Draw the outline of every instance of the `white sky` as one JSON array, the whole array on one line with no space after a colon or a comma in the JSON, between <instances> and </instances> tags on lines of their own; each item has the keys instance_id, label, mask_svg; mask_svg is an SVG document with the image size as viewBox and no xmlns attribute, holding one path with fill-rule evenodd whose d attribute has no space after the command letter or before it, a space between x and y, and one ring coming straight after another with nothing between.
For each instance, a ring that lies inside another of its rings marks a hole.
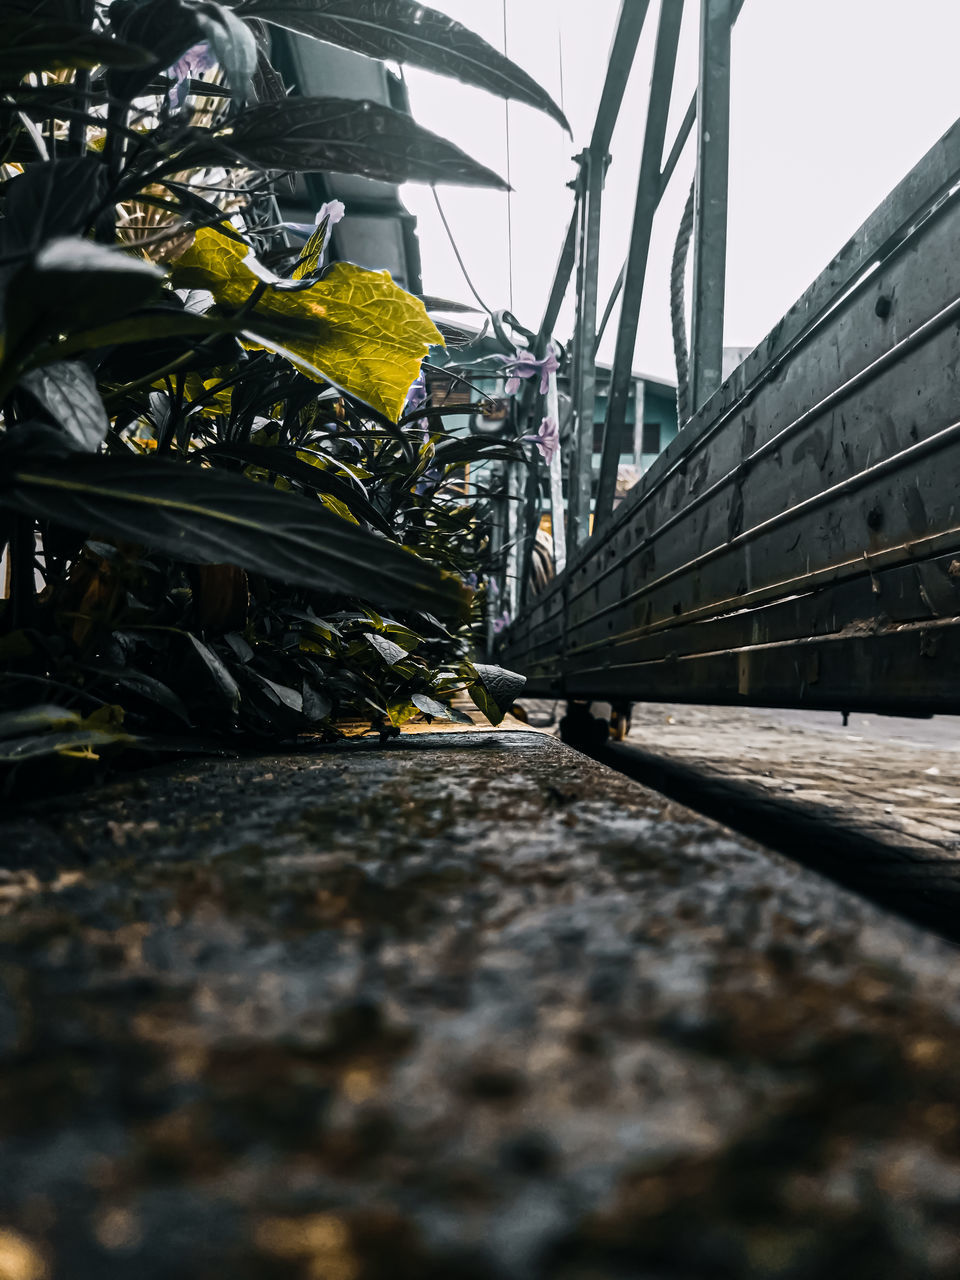
<instances>
[{"instance_id":1,"label":"white sky","mask_svg":"<svg viewBox=\"0 0 960 1280\"><path fill-rule=\"evenodd\" d=\"M728 262L725 344L754 347L873 209L960 113L960 0L747 0L734 33ZM529 329L538 327L572 205L573 154L589 140L619 5L618 0L506 0L509 54L562 102L575 134L572 142L550 118L518 103L510 104L514 313ZM600 271L601 311L625 255L631 221L658 5L654 0L613 142L605 195ZM406 69L414 117L504 175L508 171L503 101L444 77ZM507 197L500 193L446 186L439 194L480 295L494 308L509 306ZM634 367L661 377L674 377L668 286L670 256L693 167L692 139L660 210L654 236ZM405 186L403 200L419 220L425 291L468 302L472 300L446 240L428 187ZM433 0L434 6L460 20L503 49L503 0ZM670 142L696 82L697 2L687 5L669 137ZM573 314L568 296L557 337L570 335ZM600 357L612 356L612 321Z\"/></svg>"}]
</instances>

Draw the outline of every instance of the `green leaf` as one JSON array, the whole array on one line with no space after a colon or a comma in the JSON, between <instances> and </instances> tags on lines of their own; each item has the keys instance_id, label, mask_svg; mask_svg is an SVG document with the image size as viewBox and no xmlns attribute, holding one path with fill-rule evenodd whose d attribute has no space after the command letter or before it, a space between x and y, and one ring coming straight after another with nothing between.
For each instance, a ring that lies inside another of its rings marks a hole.
<instances>
[{"instance_id":1,"label":"green leaf","mask_svg":"<svg viewBox=\"0 0 960 1280\"><path fill-rule=\"evenodd\" d=\"M13 764L49 755L87 753L95 747L119 742L132 743L138 739L122 730L122 710L105 706L84 720L77 712L53 705L36 705L17 711L5 713L0 717L0 763Z\"/></svg>"},{"instance_id":2,"label":"green leaf","mask_svg":"<svg viewBox=\"0 0 960 1280\"><path fill-rule=\"evenodd\" d=\"M164 274L153 264L80 238L63 238L50 241L11 278L6 291L4 324L5 361L19 359L51 336L110 322L142 306L158 292Z\"/></svg>"},{"instance_id":3,"label":"green leaf","mask_svg":"<svg viewBox=\"0 0 960 1280\"><path fill-rule=\"evenodd\" d=\"M469 717L447 705L436 700L423 693L415 693L410 696L413 703L421 712L431 717L452 721L465 722L469 724L473 723Z\"/></svg>"},{"instance_id":4,"label":"green leaf","mask_svg":"<svg viewBox=\"0 0 960 1280\"><path fill-rule=\"evenodd\" d=\"M386 604L431 611L445 617L460 613L468 598L459 583L392 542L329 514L318 502L240 477L190 464L151 459L76 455L68 462L8 458L0 483L0 501L8 510L156 548L188 563L229 563L266 576L321 591L343 593Z\"/></svg>"},{"instance_id":5,"label":"green leaf","mask_svg":"<svg viewBox=\"0 0 960 1280\"><path fill-rule=\"evenodd\" d=\"M266 686L285 707L298 713L303 713L304 703L303 695L298 691L275 682L257 671L251 669L251 674Z\"/></svg>"},{"instance_id":6,"label":"green leaf","mask_svg":"<svg viewBox=\"0 0 960 1280\"><path fill-rule=\"evenodd\" d=\"M486 436L473 434L450 438L437 445L434 454L434 464L444 467L475 461L507 460L524 461L526 456L522 446L519 442L491 439Z\"/></svg>"},{"instance_id":7,"label":"green leaf","mask_svg":"<svg viewBox=\"0 0 960 1280\"><path fill-rule=\"evenodd\" d=\"M223 69L237 101L243 103L249 98L254 75L257 69L258 51L253 32L229 7L209 0L205 0L195 8L197 22L203 37L208 40L215 57Z\"/></svg>"},{"instance_id":8,"label":"green leaf","mask_svg":"<svg viewBox=\"0 0 960 1280\"><path fill-rule=\"evenodd\" d=\"M239 709L241 698L240 689L227 667L214 651L189 632L183 632L184 636L192 653L199 661L201 669L206 674L207 682L217 702L227 711L235 714Z\"/></svg>"},{"instance_id":9,"label":"green leaf","mask_svg":"<svg viewBox=\"0 0 960 1280\"><path fill-rule=\"evenodd\" d=\"M191 723L189 713L179 696L165 684L153 677L137 669L102 665L83 667L93 676L103 678L154 704L188 725Z\"/></svg>"},{"instance_id":10,"label":"green leaf","mask_svg":"<svg viewBox=\"0 0 960 1280\"><path fill-rule=\"evenodd\" d=\"M133 68L147 66L153 61L147 51L135 45L116 40L108 35L91 31L89 27L74 23L52 23L40 26L29 17L17 18L6 17L0 28L0 81L17 81L30 72L59 71L75 69L92 69L98 66Z\"/></svg>"},{"instance_id":11,"label":"green leaf","mask_svg":"<svg viewBox=\"0 0 960 1280\"><path fill-rule=\"evenodd\" d=\"M382 515L356 487L324 467L303 461L295 449L276 446L263 446L225 443L204 449L204 456L215 461L219 458L231 458L293 480L318 492L332 495L350 509L352 513L392 538L392 530Z\"/></svg>"},{"instance_id":12,"label":"green leaf","mask_svg":"<svg viewBox=\"0 0 960 1280\"><path fill-rule=\"evenodd\" d=\"M500 723L526 685L526 677L496 665L486 664L471 664L473 672L477 674L478 679L468 686L468 692L475 704L494 725Z\"/></svg>"},{"instance_id":13,"label":"green leaf","mask_svg":"<svg viewBox=\"0 0 960 1280\"><path fill-rule=\"evenodd\" d=\"M113 68L108 76L108 87L114 98L129 101L146 90L155 74L171 66L192 46L202 38L201 28L197 18L197 7L188 0L138 0L138 2L112 6L111 17L118 36L150 52L145 66L128 71Z\"/></svg>"},{"instance_id":14,"label":"green leaf","mask_svg":"<svg viewBox=\"0 0 960 1280\"><path fill-rule=\"evenodd\" d=\"M565 116L549 95L527 74L474 32L438 11L426 7L413 0L291 0L242 0L239 12L306 35L353 50L372 58L410 63L484 89L500 97L519 100L548 113L570 132Z\"/></svg>"},{"instance_id":15,"label":"green leaf","mask_svg":"<svg viewBox=\"0 0 960 1280\"><path fill-rule=\"evenodd\" d=\"M138 371L130 373L131 378L164 366L177 356L187 354L204 341L206 350L213 338L243 332L241 325L228 317L200 315L187 311L168 308L156 308L129 316L124 320L74 332L61 342L35 350L27 367L37 367L56 359L106 347L141 344L144 360L138 362ZM213 346L211 360L218 349ZM184 364L184 371L194 366Z\"/></svg>"},{"instance_id":16,"label":"green leaf","mask_svg":"<svg viewBox=\"0 0 960 1280\"><path fill-rule=\"evenodd\" d=\"M269 338L308 363L316 373L358 397L392 420L400 415L409 387L418 375L422 359L440 337L420 301L397 286L386 271L372 272L348 263L336 263L315 285L294 294L269 288L243 320L249 337L257 341ZM176 285L209 290L222 309L241 310L260 283L245 261L245 247L209 227L198 231L193 244L173 265Z\"/></svg>"},{"instance_id":17,"label":"green leaf","mask_svg":"<svg viewBox=\"0 0 960 1280\"><path fill-rule=\"evenodd\" d=\"M10 178L4 185L4 217L0 224L0 257L13 261L21 254L25 256L46 241L59 237L79 235L86 229L105 193L107 169L101 156L88 155L80 157L62 157L46 162L32 162L20 175ZM56 115L51 108L47 116Z\"/></svg>"},{"instance_id":18,"label":"green leaf","mask_svg":"<svg viewBox=\"0 0 960 1280\"><path fill-rule=\"evenodd\" d=\"M222 163L224 150L250 164L267 169L280 169L298 172L340 172L397 183L412 181L483 186L508 191L508 184L494 172L474 161L455 145L417 124L408 114L370 100L327 98L294 98L256 105L238 114L229 128L211 136L212 146L201 141L181 152L180 167L205 163Z\"/></svg>"},{"instance_id":19,"label":"green leaf","mask_svg":"<svg viewBox=\"0 0 960 1280\"><path fill-rule=\"evenodd\" d=\"M23 736L45 729L72 727L80 723L82 717L75 711L51 704L38 704L19 710L0 713L0 740Z\"/></svg>"},{"instance_id":20,"label":"green leaf","mask_svg":"<svg viewBox=\"0 0 960 1280\"><path fill-rule=\"evenodd\" d=\"M138 739L121 731L79 728L41 733L14 739L4 739L0 744L0 762L7 764L21 763L26 760L51 755L86 753L96 747L113 744L118 742L131 743Z\"/></svg>"},{"instance_id":21,"label":"green leaf","mask_svg":"<svg viewBox=\"0 0 960 1280\"><path fill-rule=\"evenodd\" d=\"M393 666L409 656L408 651L392 641L381 635L374 633L364 633L364 638L372 648L374 648L389 666Z\"/></svg>"},{"instance_id":22,"label":"green leaf","mask_svg":"<svg viewBox=\"0 0 960 1280\"><path fill-rule=\"evenodd\" d=\"M77 361L55 362L26 374L20 380L19 385L31 394L55 422L79 448L96 452L105 437L110 424L99 395L96 380L88 367Z\"/></svg>"}]
</instances>

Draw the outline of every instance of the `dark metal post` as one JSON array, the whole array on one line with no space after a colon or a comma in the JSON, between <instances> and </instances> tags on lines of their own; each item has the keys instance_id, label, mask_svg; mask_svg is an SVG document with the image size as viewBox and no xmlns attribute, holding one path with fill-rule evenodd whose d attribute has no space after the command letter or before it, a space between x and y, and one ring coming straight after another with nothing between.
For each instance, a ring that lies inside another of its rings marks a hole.
<instances>
[{"instance_id":1,"label":"dark metal post","mask_svg":"<svg viewBox=\"0 0 960 1280\"><path fill-rule=\"evenodd\" d=\"M640 308L644 284L653 220L662 192L661 167L683 9L683 0L663 0L658 28L633 226L625 276L622 307L606 413L595 519L599 523L613 510L622 430L629 395Z\"/></svg>"},{"instance_id":2,"label":"dark metal post","mask_svg":"<svg viewBox=\"0 0 960 1280\"><path fill-rule=\"evenodd\" d=\"M702 0L700 39L700 65L697 112L698 130L693 239L694 249L693 299L691 331L691 410L695 413L721 384L727 227L731 23L733 19L732 0Z\"/></svg>"},{"instance_id":3,"label":"dark metal post","mask_svg":"<svg viewBox=\"0 0 960 1280\"><path fill-rule=\"evenodd\" d=\"M596 327L601 205L605 162L588 151L583 156L584 200L581 270L578 274L581 290L578 303L574 344L573 427L568 488L568 526L571 551L588 538L592 479L593 425L596 386L596 372L594 348Z\"/></svg>"},{"instance_id":4,"label":"dark metal post","mask_svg":"<svg viewBox=\"0 0 960 1280\"><path fill-rule=\"evenodd\" d=\"M581 178L584 201L580 259L578 269L578 304L573 349L572 399L573 403L573 430L568 488L568 528L571 551L589 537L596 377L597 303L602 193L610 143L649 6L649 0L622 0L620 12L590 146L581 158Z\"/></svg>"}]
</instances>

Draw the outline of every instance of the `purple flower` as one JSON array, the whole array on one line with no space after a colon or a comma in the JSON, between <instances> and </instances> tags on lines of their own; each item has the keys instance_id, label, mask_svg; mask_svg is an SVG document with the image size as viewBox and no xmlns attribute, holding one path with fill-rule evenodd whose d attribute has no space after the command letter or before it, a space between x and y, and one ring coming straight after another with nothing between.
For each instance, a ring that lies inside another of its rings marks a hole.
<instances>
[{"instance_id":1,"label":"purple flower","mask_svg":"<svg viewBox=\"0 0 960 1280\"><path fill-rule=\"evenodd\" d=\"M539 431L535 434L525 435L522 439L532 441L536 445L548 466L559 447L559 427L557 422L549 416L543 418Z\"/></svg>"},{"instance_id":2,"label":"purple flower","mask_svg":"<svg viewBox=\"0 0 960 1280\"><path fill-rule=\"evenodd\" d=\"M541 359L536 359L531 353L522 353L512 357L501 355L495 357L503 363L503 372L508 375L505 390L506 395L514 395L519 389L521 379L533 378L538 372L540 376L540 394L545 395L548 389L550 373L555 373L560 364L552 349Z\"/></svg>"},{"instance_id":3,"label":"purple flower","mask_svg":"<svg viewBox=\"0 0 960 1280\"><path fill-rule=\"evenodd\" d=\"M202 41L188 49L165 73L175 82L168 91L167 100L174 111L180 111L185 104L190 91L190 79L198 79L216 65L217 61L207 41Z\"/></svg>"},{"instance_id":4,"label":"purple flower","mask_svg":"<svg viewBox=\"0 0 960 1280\"><path fill-rule=\"evenodd\" d=\"M421 372L411 386L407 395L405 407L405 413L411 413L427 403L428 397L424 374Z\"/></svg>"},{"instance_id":5,"label":"purple flower","mask_svg":"<svg viewBox=\"0 0 960 1280\"><path fill-rule=\"evenodd\" d=\"M493 620L492 627L494 634L499 635L508 627L511 621L509 611L504 609L502 613Z\"/></svg>"},{"instance_id":6,"label":"purple flower","mask_svg":"<svg viewBox=\"0 0 960 1280\"><path fill-rule=\"evenodd\" d=\"M470 572L464 576L462 580L465 586L472 589L476 589L478 585L478 575L474 572Z\"/></svg>"}]
</instances>

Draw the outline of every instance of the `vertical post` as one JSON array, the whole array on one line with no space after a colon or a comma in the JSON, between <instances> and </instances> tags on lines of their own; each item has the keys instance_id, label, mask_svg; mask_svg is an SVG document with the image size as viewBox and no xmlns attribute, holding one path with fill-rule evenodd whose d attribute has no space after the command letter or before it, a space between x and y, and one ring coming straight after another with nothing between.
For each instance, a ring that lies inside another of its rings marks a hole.
<instances>
[{"instance_id":1,"label":"vertical post","mask_svg":"<svg viewBox=\"0 0 960 1280\"><path fill-rule=\"evenodd\" d=\"M638 470L642 470L643 439L645 403L645 383L643 379L637 379L635 385L635 417L633 451L633 457L634 465Z\"/></svg>"},{"instance_id":2,"label":"vertical post","mask_svg":"<svg viewBox=\"0 0 960 1280\"><path fill-rule=\"evenodd\" d=\"M624 279L623 300L612 371L604 430L600 473L595 511L595 524L602 522L613 510L622 431L632 374L632 367L654 215L662 193L661 167L683 10L683 0L662 0L656 43L632 232Z\"/></svg>"},{"instance_id":3,"label":"vertical post","mask_svg":"<svg viewBox=\"0 0 960 1280\"><path fill-rule=\"evenodd\" d=\"M588 538L591 497L594 411L596 392L595 336L596 332L601 203L606 156L598 157L588 150L582 158L584 186L583 215L584 222L581 240L581 269L578 273L580 288L574 344L573 413L573 434L570 481L568 492L570 541L574 549Z\"/></svg>"},{"instance_id":4,"label":"vertical post","mask_svg":"<svg viewBox=\"0 0 960 1280\"><path fill-rule=\"evenodd\" d=\"M621 0L620 12L590 146L581 157L581 189L583 193L583 224L578 271L578 306L573 348L572 393L573 409L573 434L568 492L569 520L569 541L574 548L589 537L593 474L592 464L596 383L597 305L600 228L603 185L610 143L649 6L649 0Z\"/></svg>"},{"instance_id":5,"label":"vertical post","mask_svg":"<svg viewBox=\"0 0 960 1280\"><path fill-rule=\"evenodd\" d=\"M566 562L566 542L562 488L562 468L561 451L559 443L549 462L549 479L554 568L556 574L562 573ZM549 374L549 381L546 399L546 415L559 426L559 407L556 372Z\"/></svg>"},{"instance_id":6,"label":"vertical post","mask_svg":"<svg viewBox=\"0 0 960 1280\"><path fill-rule=\"evenodd\" d=\"M693 236L694 255L690 366L691 410L695 413L721 384L727 227L731 23L735 17L731 0L701 0L700 61L697 107L698 127Z\"/></svg>"}]
</instances>

